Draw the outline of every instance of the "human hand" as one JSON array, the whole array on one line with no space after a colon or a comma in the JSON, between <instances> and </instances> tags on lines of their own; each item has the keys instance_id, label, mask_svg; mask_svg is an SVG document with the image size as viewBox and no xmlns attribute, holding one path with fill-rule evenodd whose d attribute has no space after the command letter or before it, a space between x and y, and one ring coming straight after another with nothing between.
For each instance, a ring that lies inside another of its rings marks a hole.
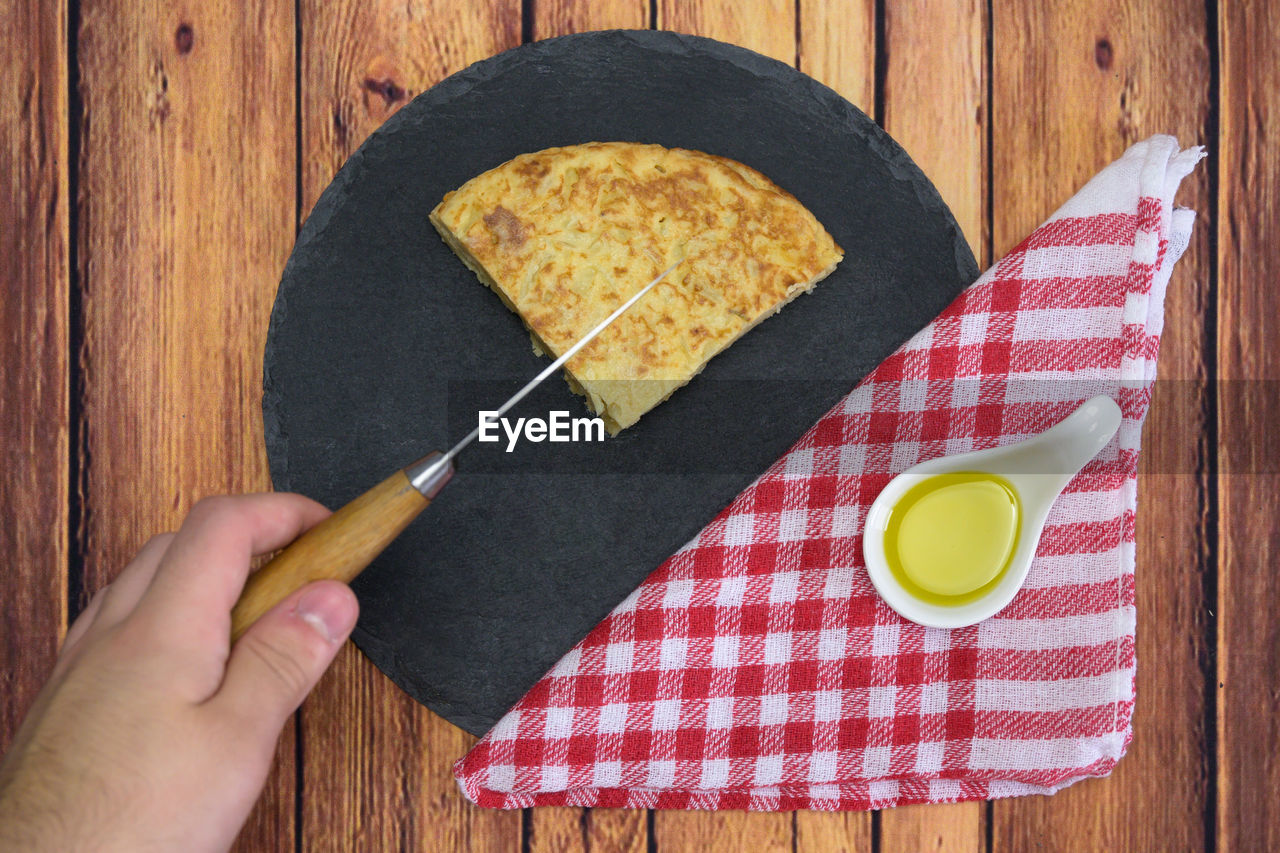
<instances>
[{"instance_id":1,"label":"human hand","mask_svg":"<svg viewBox=\"0 0 1280 853\"><path fill-rule=\"evenodd\" d=\"M330 514L322 505L296 494L264 494L210 499L197 503L177 533L153 537L111 584L99 592L69 630L58 661L0 767L0 850L223 850L230 846L263 787L282 727L324 672L355 624L358 607L350 588L333 580L314 583L292 595L259 620L230 648L230 613L248 575L251 556L276 550Z\"/></svg>"}]
</instances>

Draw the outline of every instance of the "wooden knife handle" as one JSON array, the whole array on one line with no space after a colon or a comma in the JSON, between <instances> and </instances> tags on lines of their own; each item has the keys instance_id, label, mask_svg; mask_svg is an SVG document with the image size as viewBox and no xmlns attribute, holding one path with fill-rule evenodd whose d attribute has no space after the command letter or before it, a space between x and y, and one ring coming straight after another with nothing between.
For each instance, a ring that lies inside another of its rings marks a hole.
<instances>
[{"instance_id":1,"label":"wooden knife handle","mask_svg":"<svg viewBox=\"0 0 1280 853\"><path fill-rule=\"evenodd\" d=\"M258 571L250 576L232 613L231 639L233 643L259 618L294 591L313 581L327 579L351 582L430 502L411 483L402 469L359 496L298 538Z\"/></svg>"}]
</instances>

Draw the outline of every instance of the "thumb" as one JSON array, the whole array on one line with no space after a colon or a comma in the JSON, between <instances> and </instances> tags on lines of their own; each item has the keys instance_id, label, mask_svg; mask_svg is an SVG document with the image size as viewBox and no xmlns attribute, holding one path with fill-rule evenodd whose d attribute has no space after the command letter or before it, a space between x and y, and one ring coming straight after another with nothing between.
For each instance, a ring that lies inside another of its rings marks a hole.
<instances>
[{"instance_id":1,"label":"thumb","mask_svg":"<svg viewBox=\"0 0 1280 853\"><path fill-rule=\"evenodd\" d=\"M232 649L221 688L212 701L227 706L239 719L259 721L268 729L262 733L274 741L288 718L299 706L327 668L355 625L359 605L349 587L337 581L321 581L310 584L287 598L253 624Z\"/></svg>"}]
</instances>

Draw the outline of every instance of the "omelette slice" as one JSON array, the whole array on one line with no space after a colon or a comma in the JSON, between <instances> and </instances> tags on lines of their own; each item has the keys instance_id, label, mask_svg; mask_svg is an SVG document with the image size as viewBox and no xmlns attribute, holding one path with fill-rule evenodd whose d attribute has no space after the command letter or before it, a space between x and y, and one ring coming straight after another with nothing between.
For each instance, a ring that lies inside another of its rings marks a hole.
<instances>
[{"instance_id":1,"label":"omelette slice","mask_svg":"<svg viewBox=\"0 0 1280 853\"><path fill-rule=\"evenodd\" d=\"M554 148L519 156L476 177L446 195L429 217L448 245L526 323L537 350L558 356L672 263L681 262L666 278L566 364L566 379L615 435L696 376L709 360L766 317L831 273L842 258L842 250L804 205L756 171L737 162L700 152L648 144L609 142Z\"/></svg>"}]
</instances>

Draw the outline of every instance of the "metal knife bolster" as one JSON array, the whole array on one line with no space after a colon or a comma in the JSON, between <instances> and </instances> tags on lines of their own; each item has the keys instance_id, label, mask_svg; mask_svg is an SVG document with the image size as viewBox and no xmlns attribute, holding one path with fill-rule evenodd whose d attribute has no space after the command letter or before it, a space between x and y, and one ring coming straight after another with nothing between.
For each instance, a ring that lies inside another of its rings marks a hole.
<instances>
[{"instance_id":1,"label":"metal knife bolster","mask_svg":"<svg viewBox=\"0 0 1280 853\"><path fill-rule=\"evenodd\" d=\"M433 499L452 477L454 473L451 454L445 454L438 451L432 451L403 470L411 485L427 499Z\"/></svg>"}]
</instances>

